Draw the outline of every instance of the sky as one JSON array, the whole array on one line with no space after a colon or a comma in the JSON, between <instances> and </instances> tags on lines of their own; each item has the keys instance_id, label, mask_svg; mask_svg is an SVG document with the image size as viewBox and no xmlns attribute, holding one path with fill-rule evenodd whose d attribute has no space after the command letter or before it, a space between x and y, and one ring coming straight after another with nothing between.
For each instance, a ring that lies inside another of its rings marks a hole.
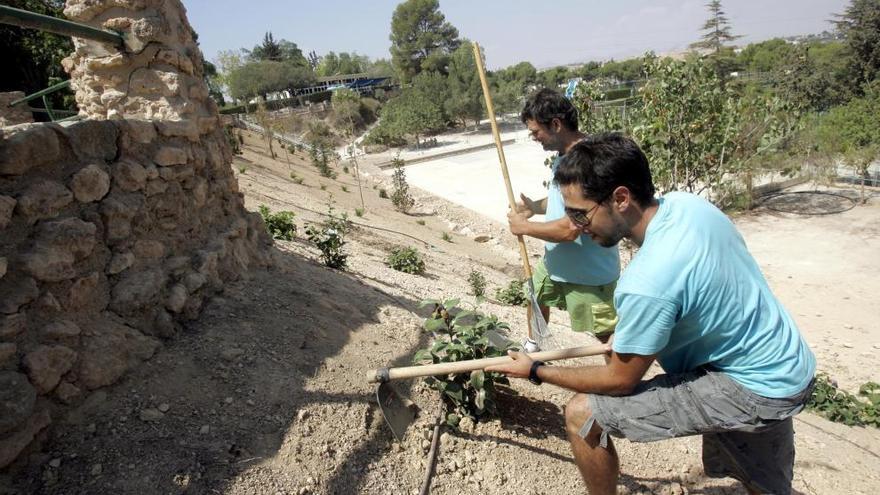
<instances>
[{"instance_id":1,"label":"sky","mask_svg":"<svg viewBox=\"0 0 880 495\"><path fill-rule=\"evenodd\" d=\"M498 69L526 60L540 69L560 65L634 57L651 50L659 54L683 50L700 36L700 28L707 17L706 0L620 0L615 2L595 0L440 0L440 10L462 36L482 44L489 69ZM207 60L214 60L218 51L252 47L261 41L266 31L271 31L275 38L293 41L306 53L313 50L320 56L328 52L354 52L374 58L389 58L391 16L399 0L184 0L190 22L199 35L199 42ZM726 0L723 4L734 34L744 36L737 43L742 44L783 36L817 33L831 29L830 19L845 9L849 0Z\"/></svg>"}]
</instances>

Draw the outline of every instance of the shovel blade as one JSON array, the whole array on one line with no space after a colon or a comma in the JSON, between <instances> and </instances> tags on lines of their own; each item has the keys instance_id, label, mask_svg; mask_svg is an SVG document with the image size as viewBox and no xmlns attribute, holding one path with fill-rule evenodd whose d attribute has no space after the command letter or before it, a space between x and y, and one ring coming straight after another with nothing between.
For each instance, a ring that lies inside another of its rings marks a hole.
<instances>
[{"instance_id":1,"label":"shovel blade","mask_svg":"<svg viewBox=\"0 0 880 495\"><path fill-rule=\"evenodd\" d=\"M382 382L377 389L377 399L381 413L396 439L400 441L404 438L407 428L415 419L417 412L417 408L415 404L399 395L389 382Z\"/></svg>"},{"instance_id":2,"label":"shovel blade","mask_svg":"<svg viewBox=\"0 0 880 495\"><path fill-rule=\"evenodd\" d=\"M532 280L528 279L528 293L531 310L530 328L532 329L532 338L540 343L545 337L549 336L549 332L547 322L545 321L540 309L540 305L537 300L535 294L535 289Z\"/></svg>"}]
</instances>

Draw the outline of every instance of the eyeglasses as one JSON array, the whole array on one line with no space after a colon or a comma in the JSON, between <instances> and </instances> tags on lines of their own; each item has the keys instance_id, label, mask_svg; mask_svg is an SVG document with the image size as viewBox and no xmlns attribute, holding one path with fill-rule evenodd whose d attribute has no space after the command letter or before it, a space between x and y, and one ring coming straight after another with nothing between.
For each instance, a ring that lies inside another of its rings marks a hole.
<instances>
[{"instance_id":1,"label":"eyeglasses","mask_svg":"<svg viewBox=\"0 0 880 495\"><path fill-rule=\"evenodd\" d=\"M592 214L605 200L599 202L591 208L586 210L584 209L565 207L565 213L574 224L579 228L589 227L592 220Z\"/></svg>"}]
</instances>

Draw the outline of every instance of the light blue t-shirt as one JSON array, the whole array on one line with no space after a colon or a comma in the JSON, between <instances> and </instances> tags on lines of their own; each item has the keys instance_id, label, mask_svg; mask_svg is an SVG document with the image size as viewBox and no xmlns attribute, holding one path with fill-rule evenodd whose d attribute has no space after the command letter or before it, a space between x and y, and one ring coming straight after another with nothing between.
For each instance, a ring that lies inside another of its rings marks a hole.
<instances>
[{"instance_id":1,"label":"light blue t-shirt","mask_svg":"<svg viewBox=\"0 0 880 495\"><path fill-rule=\"evenodd\" d=\"M598 245L587 235L581 234L575 241L560 243L546 242L544 262L551 279L555 281L594 286L606 285L617 280L620 275L619 251L616 245L610 248L606 248ZM548 186L547 205L545 216L545 221L557 220L565 216L564 202L560 189L554 182L552 176ZM555 173L562 156L554 160L551 173Z\"/></svg>"},{"instance_id":2,"label":"light blue t-shirt","mask_svg":"<svg viewBox=\"0 0 880 495\"><path fill-rule=\"evenodd\" d=\"M660 206L648 226L643 244L621 277L613 298L619 317L613 344L615 352L645 355L657 354L659 362L667 373L686 372L705 366L723 372L753 392L769 398L786 398L801 392L809 383L816 371L815 357L800 334L794 321L772 293L756 262L749 253L743 239L727 216L704 199L688 193L673 192L660 199Z\"/></svg>"}]
</instances>

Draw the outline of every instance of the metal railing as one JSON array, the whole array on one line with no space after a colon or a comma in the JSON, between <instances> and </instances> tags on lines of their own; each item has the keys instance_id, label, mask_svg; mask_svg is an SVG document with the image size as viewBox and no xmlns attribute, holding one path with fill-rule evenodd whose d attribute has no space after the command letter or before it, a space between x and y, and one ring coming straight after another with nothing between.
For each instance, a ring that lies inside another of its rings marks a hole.
<instances>
[{"instance_id":1,"label":"metal railing","mask_svg":"<svg viewBox=\"0 0 880 495\"><path fill-rule=\"evenodd\" d=\"M0 5L0 23L12 25L19 27L36 29L70 37L78 37L111 44L122 48L125 40L124 36L119 33L49 16L7 6Z\"/></svg>"},{"instance_id":2,"label":"metal railing","mask_svg":"<svg viewBox=\"0 0 880 495\"><path fill-rule=\"evenodd\" d=\"M65 36L82 38L110 44L122 49L125 40L124 36L119 33L49 16L7 6L0 5L0 24L6 24L23 28L35 29ZM69 87L71 81L67 80L44 89L9 103L10 107L26 103L36 99L41 98L45 108L34 108L29 106L28 110L32 112L46 113L51 121L60 121L71 120L80 118L76 111L53 109L47 97L52 93Z\"/></svg>"}]
</instances>

